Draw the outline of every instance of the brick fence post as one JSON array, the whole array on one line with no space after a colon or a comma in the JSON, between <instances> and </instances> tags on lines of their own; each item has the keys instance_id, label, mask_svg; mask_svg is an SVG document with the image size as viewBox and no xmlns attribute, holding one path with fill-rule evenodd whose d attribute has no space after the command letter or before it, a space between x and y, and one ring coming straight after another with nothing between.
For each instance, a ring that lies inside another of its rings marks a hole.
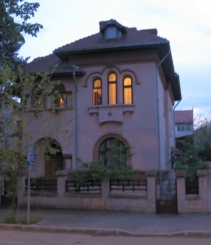
<instances>
[{"instance_id":1,"label":"brick fence post","mask_svg":"<svg viewBox=\"0 0 211 245\"><path fill-rule=\"evenodd\" d=\"M182 209L186 208L184 207L185 201L186 192L185 183L186 171L184 170L179 170L177 171L176 172L177 188L177 201L178 209L178 213L181 213L185 211Z\"/></svg>"},{"instance_id":2,"label":"brick fence post","mask_svg":"<svg viewBox=\"0 0 211 245\"><path fill-rule=\"evenodd\" d=\"M152 213L156 213L156 179L157 171L146 171L147 181L147 194L148 202L147 202L148 204L147 211Z\"/></svg>"},{"instance_id":3,"label":"brick fence post","mask_svg":"<svg viewBox=\"0 0 211 245\"><path fill-rule=\"evenodd\" d=\"M110 189L110 179L108 178L104 179L101 181L101 196L104 198L108 198L109 197Z\"/></svg>"},{"instance_id":4,"label":"brick fence post","mask_svg":"<svg viewBox=\"0 0 211 245\"><path fill-rule=\"evenodd\" d=\"M68 170L59 170L56 172L57 180L57 194L59 197L63 197L66 191L66 183L68 172Z\"/></svg>"},{"instance_id":5,"label":"brick fence post","mask_svg":"<svg viewBox=\"0 0 211 245\"><path fill-rule=\"evenodd\" d=\"M0 175L0 207L2 203L2 179Z\"/></svg>"},{"instance_id":6,"label":"brick fence post","mask_svg":"<svg viewBox=\"0 0 211 245\"><path fill-rule=\"evenodd\" d=\"M208 212L208 198L207 181L207 170L198 170L197 173L198 178L199 192L199 197L202 202L201 205L201 211L204 212Z\"/></svg>"},{"instance_id":7,"label":"brick fence post","mask_svg":"<svg viewBox=\"0 0 211 245\"><path fill-rule=\"evenodd\" d=\"M208 198L208 212L211 212L211 162L209 162L207 166L207 184Z\"/></svg>"}]
</instances>

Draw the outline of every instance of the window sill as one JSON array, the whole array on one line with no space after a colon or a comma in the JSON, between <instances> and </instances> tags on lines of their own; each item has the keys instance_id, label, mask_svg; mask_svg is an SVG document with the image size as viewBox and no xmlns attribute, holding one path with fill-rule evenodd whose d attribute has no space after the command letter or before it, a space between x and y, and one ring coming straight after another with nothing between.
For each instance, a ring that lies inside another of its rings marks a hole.
<instances>
[{"instance_id":1,"label":"window sill","mask_svg":"<svg viewBox=\"0 0 211 245\"><path fill-rule=\"evenodd\" d=\"M198 194L186 194L185 198L186 196L186 200L199 200L200 199Z\"/></svg>"},{"instance_id":2,"label":"window sill","mask_svg":"<svg viewBox=\"0 0 211 245\"><path fill-rule=\"evenodd\" d=\"M25 112L37 112L46 111L46 108L29 108L25 109Z\"/></svg>"},{"instance_id":3,"label":"window sill","mask_svg":"<svg viewBox=\"0 0 211 245\"><path fill-rule=\"evenodd\" d=\"M102 109L103 108L108 108L106 109L110 108L112 109L113 108L117 108L122 109L123 114L127 113L125 112L133 113L135 108L135 104L116 104L114 105L99 105L88 107L88 110L89 114L94 115L92 114L97 114L100 112L98 111Z\"/></svg>"},{"instance_id":4,"label":"window sill","mask_svg":"<svg viewBox=\"0 0 211 245\"><path fill-rule=\"evenodd\" d=\"M123 122L123 114L128 113L132 114L133 113L135 109L135 105L133 104L127 105L121 104L117 104L115 105L100 105L89 107L88 108L88 112L90 115L97 114L99 123L101 124L109 122L115 122L119 124L122 124Z\"/></svg>"},{"instance_id":5,"label":"window sill","mask_svg":"<svg viewBox=\"0 0 211 245\"><path fill-rule=\"evenodd\" d=\"M27 112L34 112L49 111L60 111L69 110L73 110L73 107L64 107L66 108L58 107L53 107L51 108L28 108L24 111Z\"/></svg>"},{"instance_id":6,"label":"window sill","mask_svg":"<svg viewBox=\"0 0 211 245\"><path fill-rule=\"evenodd\" d=\"M51 110L57 111L70 110L74 109L72 108L74 107L53 107L47 110L53 111Z\"/></svg>"}]
</instances>

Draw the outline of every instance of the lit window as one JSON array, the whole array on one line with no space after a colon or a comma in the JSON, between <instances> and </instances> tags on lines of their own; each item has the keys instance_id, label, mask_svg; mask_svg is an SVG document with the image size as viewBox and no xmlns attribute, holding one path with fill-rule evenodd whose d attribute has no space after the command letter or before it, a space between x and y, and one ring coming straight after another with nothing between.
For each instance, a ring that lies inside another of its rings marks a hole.
<instances>
[{"instance_id":1,"label":"lit window","mask_svg":"<svg viewBox=\"0 0 211 245\"><path fill-rule=\"evenodd\" d=\"M32 91L32 97L31 101L32 107L36 108L40 108L44 106L45 106L45 99L44 90L40 88L38 87L40 86L35 86Z\"/></svg>"},{"instance_id":2,"label":"lit window","mask_svg":"<svg viewBox=\"0 0 211 245\"><path fill-rule=\"evenodd\" d=\"M110 73L108 77L108 92L109 90L108 95L108 104L116 104L117 102L117 83L116 74L114 73Z\"/></svg>"},{"instance_id":3,"label":"lit window","mask_svg":"<svg viewBox=\"0 0 211 245\"><path fill-rule=\"evenodd\" d=\"M94 79L93 86L93 105L98 105L102 104L102 83L100 79L96 79L95 81Z\"/></svg>"},{"instance_id":4,"label":"lit window","mask_svg":"<svg viewBox=\"0 0 211 245\"><path fill-rule=\"evenodd\" d=\"M132 79L129 77L125 77L123 83L123 92L124 104L131 104L133 103L132 92Z\"/></svg>"},{"instance_id":5,"label":"lit window","mask_svg":"<svg viewBox=\"0 0 211 245\"><path fill-rule=\"evenodd\" d=\"M53 107L55 107L66 108L67 100L67 95L65 91L65 88L63 84L61 84L57 86L53 89L52 95L53 97Z\"/></svg>"}]
</instances>

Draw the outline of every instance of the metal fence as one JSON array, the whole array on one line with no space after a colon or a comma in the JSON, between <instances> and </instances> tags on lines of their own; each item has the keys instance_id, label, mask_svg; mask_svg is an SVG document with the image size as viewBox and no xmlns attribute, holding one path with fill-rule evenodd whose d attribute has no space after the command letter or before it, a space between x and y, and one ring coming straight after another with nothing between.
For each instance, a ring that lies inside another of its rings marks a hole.
<instances>
[{"instance_id":1,"label":"metal fence","mask_svg":"<svg viewBox=\"0 0 211 245\"><path fill-rule=\"evenodd\" d=\"M53 179L39 179L37 182L35 179L31 178L30 181L30 189L34 191L47 191L56 192L57 190L57 180ZM28 186L28 179L25 179L25 189L27 192Z\"/></svg>"},{"instance_id":2,"label":"metal fence","mask_svg":"<svg viewBox=\"0 0 211 245\"><path fill-rule=\"evenodd\" d=\"M190 179L186 178L185 180L186 184L186 194L199 194L198 178L198 177L193 178L195 179Z\"/></svg>"},{"instance_id":3,"label":"metal fence","mask_svg":"<svg viewBox=\"0 0 211 245\"><path fill-rule=\"evenodd\" d=\"M101 180L91 180L85 181L82 183L81 183L78 181L72 181L66 180L66 192L73 193L97 193L95 194L101 193Z\"/></svg>"},{"instance_id":4,"label":"metal fence","mask_svg":"<svg viewBox=\"0 0 211 245\"><path fill-rule=\"evenodd\" d=\"M116 179L118 180L110 179L110 192L114 190L123 191L123 192L126 191L147 191L147 180L122 180Z\"/></svg>"}]
</instances>

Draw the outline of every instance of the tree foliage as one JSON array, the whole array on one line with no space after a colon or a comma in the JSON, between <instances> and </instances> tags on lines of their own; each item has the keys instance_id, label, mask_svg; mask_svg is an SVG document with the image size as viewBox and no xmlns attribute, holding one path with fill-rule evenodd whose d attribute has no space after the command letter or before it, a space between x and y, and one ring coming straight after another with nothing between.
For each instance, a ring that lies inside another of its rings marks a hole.
<instances>
[{"instance_id":1,"label":"tree foliage","mask_svg":"<svg viewBox=\"0 0 211 245\"><path fill-rule=\"evenodd\" d=\"M45 97L49 95L55 97L60 95L55 88L61 81L51 81L51 74L49 73L37 74L33 76L28 74L23 74L23 73L20 67L15 74L6 64L0 71L0 79L1 83L0 88L0 173L7 184L6 189L7 197L11 198L13 210L15 209L15 205L16 191L19 186L19 182L23 173L26 169L26 163L27 149L34 136L41 132L36 128L42 127L44 134L40 135L45 137L36 146L35 150L37 155L41 152L45 151L51 155L55 155L62 150L58 145L55 145L55 140L51 138L59 133L64 139L72 136L65 128L75 119L73 118L61 122L59 114L55 115L54 123L49 124L49 120L46 114L46 109L44 104L40 104L38 108L29 108L27 105L27 90L31 91L31 97L35 98L34 102L35 104L40 102L40 97ZM36 126L28 130L29 125L36 119ZM44 88L46 84L50 87L49 92L44 92ZM33 88L37 83L39 90ZM44 160L48 160L48 155L46 154ZM14 97L14 93L18 95L18 97ZM55 68L52 71L53 74Z\"/></svg>"},{"instance_id":2,"label":"tree foliage","mask_svg":"<svg viewBox=\"0 0 211 245\"><path fill-rule=\"evenodd\" d=\"M182 150L183 153L177 156L173 155L173 162L175 165L175 170L179 170L181 169L186 170L188 179L189 178L194 178L198 169L204 169L209 161L211 161L211 120L210 118L206 118L201 120L196 120L196 128L192 135L191 135L184 139L178 141L177 143L178 147Z\"/></svg>"},{"instance_id":3,"label":"tree foliage","mask_svg":"<svg viewBox=\"0 0 211 245\"><path fill-rule=\"evenodd\" d=\"M18 56L18 52L19 50L25 42L24 35L27 34L35 37L41 28L43 28L41 24L35 23L29 23L29 21L34 15L40 5L37 3L33 3L23 2L23 0L1 0L0 3L0 62L1 66L5 64L9 65L10 67L15 68L19 65L24 65L28 58L24 59L24 58Z\"/></svg>"}]
</instances>

